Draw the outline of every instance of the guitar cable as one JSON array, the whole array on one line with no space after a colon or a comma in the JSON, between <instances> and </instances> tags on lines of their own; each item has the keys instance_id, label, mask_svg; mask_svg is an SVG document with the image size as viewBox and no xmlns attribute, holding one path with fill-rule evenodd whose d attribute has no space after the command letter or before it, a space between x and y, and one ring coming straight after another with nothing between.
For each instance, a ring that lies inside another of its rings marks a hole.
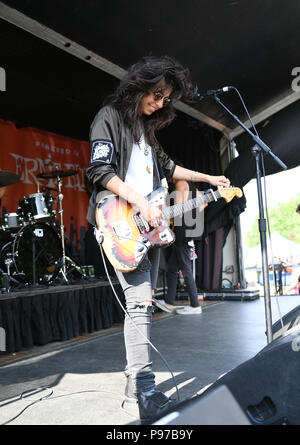
<instances>
[{"instance_id":1,"label":"guitar cable","mask_svg":"<svg viewBox=\"0 0 300 445\"><path fill-rule=\"evenodd\" d=\"M112 290L115 297L122 310L132 323L137 331L147 342L152 348L159 356L164 363L171 375L176 391L177 398L176 402L179 402L180 399L179 392L175 377L167 361L162 354L156 347L140 330L130 315L127 310L123 305L119 298L109 275L105 258L102 246L104 232L101 231L101 235L96 236L96 231L100 232L95 227L95 237L98 242L98 244L100 251L105 271ZM107 236L110 236L109 232ZM132 240L129 237L128 240Z\"/></svg>"}]
</instances>

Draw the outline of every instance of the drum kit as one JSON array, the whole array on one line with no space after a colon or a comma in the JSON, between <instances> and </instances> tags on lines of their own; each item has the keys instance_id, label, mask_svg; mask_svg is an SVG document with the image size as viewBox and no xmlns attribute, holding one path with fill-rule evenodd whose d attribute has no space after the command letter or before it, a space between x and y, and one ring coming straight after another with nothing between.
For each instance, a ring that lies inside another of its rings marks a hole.
<instances>
[{"instance_id":1,"label":"drum kit","mask_svg":"<svg viewBox=\"0 0 300 445\"><path fill-rule=\"evenodd\" d=\"M15 213L5 213L0 220L0 275L3 279L2 288L5 292L10 291L10 286L49 285L59 278L68 283L67 266L78 272L79 276L85 277L85 273L75 261L65 255L65 239L63 219L63 209L62 178L77 174L77 171L65 171L56 169L48 173L41 173L36 176L40 179L56 179L59 189L43 186L40 194L40 185L38 181L38 192L23 197L19 202ZM0 171L0 188L16 183L20 178L16 174L6 171ZM53 208L55 198L51 195L51 191L59 192L57 196L59 202L58 207L59 220L56 219L56 212Z\"/></svg>"}]
</instances>

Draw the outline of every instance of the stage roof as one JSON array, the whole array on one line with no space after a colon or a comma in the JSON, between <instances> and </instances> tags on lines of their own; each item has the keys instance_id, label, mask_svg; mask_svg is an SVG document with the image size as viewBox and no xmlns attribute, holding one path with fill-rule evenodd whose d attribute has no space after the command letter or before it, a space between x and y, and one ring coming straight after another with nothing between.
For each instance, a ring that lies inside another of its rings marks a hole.
<instances>
[{"instance_id":1,"label":"stage roof","mask_svg":"<svg viewBox=\"0 0 300 445\"><path fill-rule=\"evenodd\" d=\"M300 3L293 0L259 0L249 1L227 0L191 0L185 1L163 0L147 2L143 0L111 0L106 2L95 0L54 0L48 1L24 0L8 0L0 3L0 36L1 66L6 70L7 92L1 95L1 117L15 121L19 125L31 125L87 140L90 122L105 97L115 86L127 67L146 54L160 55L167 54L176 58L191 69L192 78L197 82L200 92L232 84L240 90L252 117L263 111L259 120L298 99L299 95L292 90L292 69L299 65L300 42L299 28L300 16ZM210 98L206 98L192 108L178 103L179 110L231 136L238 134L234 130L237 125L223 109ZM246 117L236 93L231 92L221 96L224 103L244 121Z\"/></svg>"}]
</instances>

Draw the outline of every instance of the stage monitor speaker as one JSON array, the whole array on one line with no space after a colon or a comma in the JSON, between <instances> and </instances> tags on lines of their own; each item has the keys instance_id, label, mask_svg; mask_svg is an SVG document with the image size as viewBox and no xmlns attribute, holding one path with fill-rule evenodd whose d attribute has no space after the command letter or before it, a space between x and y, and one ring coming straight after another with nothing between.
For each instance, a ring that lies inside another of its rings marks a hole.
<instances>
[{"instance_id":1,"label":"stage monitor speaker","mask_svg":"<svg viewBox=\"0 0 300 445\"><path fill-rule=\"evenodd\" d=\"M296 327L300 326L300 305L282 317L282 324L280 319L273 324L272 329L273 338L274 340L279 337L283 335L289 330L295 327Z\"/></svg>"},{"instance_id":2,"label":"stage monitor speaker","mask_svg":"<svg viewBox=\"0 0 300 445\"><path fill-rule=\"evenodd\" d=\"M181 403L174 407L174 409L160 419L155 422L154 425L251 425L249 420L226 386L222 385L210 393L202 397L197 396Z\"/></svg>"},{"instance_id":3,"label":"stage monitor speaker","mask_svg":"<svg viewBox=\"0 0 300 445\"><path fill-rule=\"evenodd\" d=\"M164 416L166 424L182 424L182 420L186 424L193 424L204 425L204 420L210 424L224 424L224 422L241 422L243 417L237 417L238 406L251 425L300 425L300 326L292 328L284 335L274 340L252 358L222 376L201 394L190 399L186 405L179 404ZM222 387L226 387L233 398L230 402L226 402L228 395L218 392ZM222 407L228 403L226 417L224 417ZM206 405L208 407L209 419L204 415ZM178 413L175 418L174 412Z\"/></svg>"}]
</instances>

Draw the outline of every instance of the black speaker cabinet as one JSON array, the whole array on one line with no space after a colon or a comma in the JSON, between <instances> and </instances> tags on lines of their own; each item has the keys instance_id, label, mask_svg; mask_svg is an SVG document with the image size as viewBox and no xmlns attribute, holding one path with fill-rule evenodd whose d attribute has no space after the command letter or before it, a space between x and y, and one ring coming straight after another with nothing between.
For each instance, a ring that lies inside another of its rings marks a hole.
<instances>
[{"instance_id":1,"label":"black speaker cabinet","mask_svg":"<svg viewBox=\"0 0 300 445\"><path fill-rule=\"evenodd\" d=\"M205 390L202 394L194 397L188 401L178 405L164 417L165 424L183 424L181 418L183 415L185 424L189 424L189 418L193 424L245 424L245 417L251 425L284 425L288 424L300 426L300 325L291 329L286 333L273 341L252 358L222 376ZM221 387L226 387L231 398L227 394L219 392ZM202 416L207 406L210 418L208 419ZM227 405L227 412L220 410L221 403L223 407ZM239 408L242 412L243 416L239 412Z\"/></svg>"},{"instance_id":2,"label":"black speaker cabinet","mask_svg":"<svg viewBox=\"0 0 300 445\"><path fill-rule=\"evenodd\" d=\"M275 339L281 336L291 329L300 326L300 306L298 306L292 310L282 317L282 324L280 319L276 322L273 324L272 329L273 339Z\"/></svg>"},{"instance_id":3,"label":"black speaker cabinet","mask_svg":"<svg viewBox=\"0 0 300 445\"><path fill-rule=\"evenodd\" d=\"M251 425L250 421L226 386L220 385L219 387L209 393L202 396L198 396L190 399L179 404L161 418L155 421L153 425Z\"/></svg>"}]
</instances>

